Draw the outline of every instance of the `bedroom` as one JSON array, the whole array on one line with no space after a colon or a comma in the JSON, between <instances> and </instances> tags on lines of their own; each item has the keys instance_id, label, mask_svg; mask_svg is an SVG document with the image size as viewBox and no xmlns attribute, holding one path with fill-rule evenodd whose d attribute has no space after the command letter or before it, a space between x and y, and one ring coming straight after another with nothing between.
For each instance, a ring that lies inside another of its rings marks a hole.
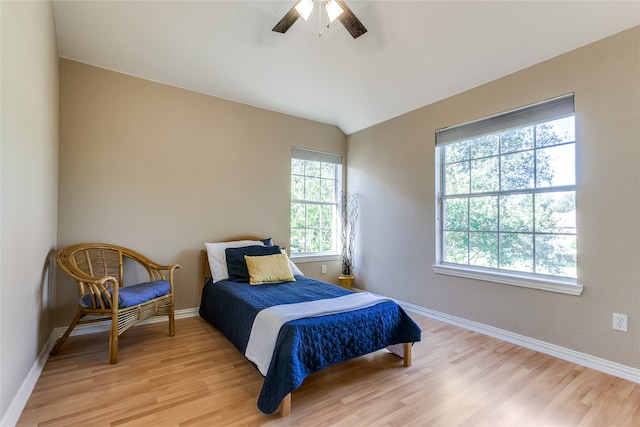
<instances>
[{"instance_id":1,"label":"bedroom","mask_svg":"<svg viewBox=\"0 0 640 427\"><path fill-rule=\"evenodd\" d=\"M359 280L370 290L450 316L449 320L467 320L601 359L638 377L640 366L640 324L638 320L640 233L634 213L640 208L638 189L639 135L638 47L637 27L348 136L336 127L255 108L63 59L59 61L50 9L9 9L3 2L2 137L2 361L2 415L4 419L54 329L66 325L73 312L72 287L56 287L43 270L49 251L80 240L107 240L136 248L157 258L182 263L179 279L185 286L175 299L178 310L197 306L197 253L205 241L249 233L271 235L279 241L289 240L289 166L291 145L301 145L346 156L349 187L362 192L363 202ZM580 268L584 270L584 293L578 297L436 275L430 266L435 258L433 215L434 157L432 142L434 130L525 105L574 91L583 136L579 157L579 185L586 190L579 198ZM35 44L22 52L23 41L8 45L5 36L12 22L21 22ZM611 331L611 312L629 314L629 333ZM216 178L237 174L242 192ZM305 273L323 278L317 263L300 264ZM387 290L383 284L400 273L404 284ZM394 270L381 267L391 252L397 258ZM326 277L337 277L338 265L329 262ZM247 200L263 209L241 209ZM22 69L41 70L37 75L21 74ZM248 231L247 224L261 224Z\"/></svg>"}]
</instances>

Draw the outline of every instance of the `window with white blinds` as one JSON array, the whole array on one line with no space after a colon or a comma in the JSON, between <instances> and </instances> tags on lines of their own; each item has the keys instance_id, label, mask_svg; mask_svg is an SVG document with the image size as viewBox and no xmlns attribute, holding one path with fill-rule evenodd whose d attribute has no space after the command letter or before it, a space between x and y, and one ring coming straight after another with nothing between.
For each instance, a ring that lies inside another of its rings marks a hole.
<instances>
[{"instance_id":1,"label":"window with white blinds","mask_svg":"<svg viewBox=\"0 0 640 427\"><path fill-rule=\"evenodd\" d=\"M571 94L469 123L436 131L437 258L435 270L440 273L457 275L575 294L579 294L582 288L577 285L576 173L575 168L576 137L575 133L574 98Z\"/></svg>"},{"instance_id":2,"label":"window with white blinds","mask_svg":"<svg viewBox=\"0 0 640 427\"><path fill-rule=\"evenodd\" d=\"M338 250L338 198L341 187L342 167L342 159L340 155L293 147L291 161L291 228L290 249L292 256L301 255L336 254Z\"/></svg>"}]
</instances>

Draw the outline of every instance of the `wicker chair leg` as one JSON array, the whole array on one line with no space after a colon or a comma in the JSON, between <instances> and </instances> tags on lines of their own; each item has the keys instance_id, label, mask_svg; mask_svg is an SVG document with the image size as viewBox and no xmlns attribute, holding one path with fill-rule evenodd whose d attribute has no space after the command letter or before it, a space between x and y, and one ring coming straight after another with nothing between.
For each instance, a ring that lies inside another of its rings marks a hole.
<instances>
[{"instance_id":1,"label":"wicker chair leg","mask_svg":"<svg viewBox=\"0 0 640 427\"><path fill-rule=\"evenodd\" d=\"M169 314L168 316L169 318L169 336L174 336L175 334L175 325L174 310L172 309Z\"/></svg>"},{"instance_id":2,"label":"wicker chair leg","mask_svg":"<svg viewBox=\"0 0 640 427\"><path fill-rule=\"evenodd\" d=\"M50 355L54 355L57 354L61 347L67 339L72 331L79 322L84 315L79 308L74 319L62 336L59 338L50 352Z\"/></svg>"},{"instance_id":3,"label":"wicker chair leg","mask_svg":"<svg viewBox=\"0 0 640 427\"><path fill-rule=\"evenodd\" d=\"M118 360L118 318L116 314L112 320L110 331L109 347L110 359L110 364L117 364Z\"/></svg>"}]
</instances>

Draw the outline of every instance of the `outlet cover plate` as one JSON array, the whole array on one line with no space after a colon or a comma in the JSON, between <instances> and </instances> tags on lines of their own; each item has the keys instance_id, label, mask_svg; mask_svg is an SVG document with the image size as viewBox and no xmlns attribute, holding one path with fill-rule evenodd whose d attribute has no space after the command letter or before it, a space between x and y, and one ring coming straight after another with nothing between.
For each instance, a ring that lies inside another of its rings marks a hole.
<instances>
[{"instance_id":1,"label":"outlet cover plate","mask_svg":"<svg viewBox=\"0 0 640 427\"><path fill-rule=\"evenodd\" d=\"M614 330L618 330L620 331L627 332L628 328L628 319L626 314L613 313L613 322L612 326Z\"/></svg>"}]
</instances>

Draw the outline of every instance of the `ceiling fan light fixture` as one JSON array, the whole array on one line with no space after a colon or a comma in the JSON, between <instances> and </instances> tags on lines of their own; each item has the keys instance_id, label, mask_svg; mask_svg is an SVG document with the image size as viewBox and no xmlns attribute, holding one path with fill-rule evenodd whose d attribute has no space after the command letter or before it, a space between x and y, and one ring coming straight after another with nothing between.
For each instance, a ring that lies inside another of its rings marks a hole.
<instances>
[{"instance_id":1,"label":"ceiling fan light fixture","mask_svg":"<svg viewBox=\"0 0 640 427\"><path fill-rule=\"evenodd\" d=\"M330 24L331 23L341 15L344 11L340 5L334 0L327 0L325 3L325 7L329 20Z\"/></svg>"},{"instance_id":2,"label":"ceiling fan light fixture","mask_svg":"<svg viewBox=\"0 0 640 427\"><path fill-rule=\"evenodd\" d=\"M354 39L359 37L367 32L366 28L355 15L347 5L344 0L320 0L324 3L326 12L330 22L332 22L337 18ZM273 28L272 31L280 33L286 33L295 22L301 17L306 21L310 16L313 10L316 0L296 0L295 4L280 20ZM322 25L322 20L323 14L320 9L318 15L319 29Z\"/></svg>"},{"instance_id":3,"label":"ceiling fan light fixture","mask_svg":"<svg viewBox=\"0 0 640 427\"><path fill-rule=\"evenodd\" d=\"M306 21L309 17L313 9L314 5L313 1L311 0L301 0L296 4L295 8L299 15Z\"/></svg>"}]
</instances>

